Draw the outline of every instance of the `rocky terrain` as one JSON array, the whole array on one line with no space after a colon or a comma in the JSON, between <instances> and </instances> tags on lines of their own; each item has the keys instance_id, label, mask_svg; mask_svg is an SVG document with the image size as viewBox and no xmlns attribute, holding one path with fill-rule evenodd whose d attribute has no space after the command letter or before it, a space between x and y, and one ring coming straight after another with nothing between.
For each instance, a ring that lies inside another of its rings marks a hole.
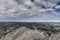
<instances>
[{"instance_id":1,"label":"rocky terrain","mask_svg":"<svg viewBox=\"0 0 60 40\"><path fill-rule=\"evenodd\" d=\"M60 18L59 20L60 16L60 0L0 0L0 40L60 40L60 23L56 24L57 23L53 24L55 23L44 23L45 22L60 22ZM31 23L32 22L39 22L37 23ZM25 23L25 22L29 22L29 23ZM42 22L42 23L38 23L41 22Z\"/></svg>"},{"instance_id":2,"label":"rocky terrain","mask_svg":"<svg viewBox=\"0 0 60 40\"><path fill-rule=\"evenodd\" d=\"M4 39L4 37L0 40L45 40L43 39L48 40L47 36L48 37L49 36L45 35L44 36L44 32L41 32L37 30L32 30L25 27L21 27L23 28L19 28L19 29L12 32L6 35Z\"/></svg>"},{"instance_id":3,"label":"rocky terrain","mask_svg":"<svg viewBox=\"0 0 60 40\"><path fill-rule=\"evenodd\" d=\"M0 40L60 40L60 25L55 25L51 23L43 23L45 22L41 23L27 23L13 22L4 22L0 23Z\"/></svg>"}]
</instances>

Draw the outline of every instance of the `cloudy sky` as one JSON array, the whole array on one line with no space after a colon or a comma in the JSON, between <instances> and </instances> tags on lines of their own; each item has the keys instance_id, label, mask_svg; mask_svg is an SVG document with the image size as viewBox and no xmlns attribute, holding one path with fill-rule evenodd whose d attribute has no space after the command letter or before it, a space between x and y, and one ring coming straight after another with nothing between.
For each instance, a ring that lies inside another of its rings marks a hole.
<instances>
[{"instance_id":1,"label":"cloudy sky","mask_svg":"<svg viewBox=\"0 0 60 40\"><path fill-rule=\"evenodd\" d=\"M60 22L60 0L0 0L0 21L13 21L26 22Z\"/></svg>"}]
</instances>

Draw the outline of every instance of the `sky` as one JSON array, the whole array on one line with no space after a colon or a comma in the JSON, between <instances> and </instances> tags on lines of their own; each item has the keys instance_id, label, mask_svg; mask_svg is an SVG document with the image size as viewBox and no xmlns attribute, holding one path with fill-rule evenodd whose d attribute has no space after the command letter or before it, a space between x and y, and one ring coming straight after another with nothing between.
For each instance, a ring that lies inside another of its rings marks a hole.
<instances>
[{"instance_id":1,"label":"sky","mask_svg":"<svg viewBox=\"0 0 60 40\"><path fill-rule=\"evenodd\" d=\"M17 22L60 22L60 0L0 0L0 21L7 21L14 22L12 21Z\"/></svg>"}]
</instances>

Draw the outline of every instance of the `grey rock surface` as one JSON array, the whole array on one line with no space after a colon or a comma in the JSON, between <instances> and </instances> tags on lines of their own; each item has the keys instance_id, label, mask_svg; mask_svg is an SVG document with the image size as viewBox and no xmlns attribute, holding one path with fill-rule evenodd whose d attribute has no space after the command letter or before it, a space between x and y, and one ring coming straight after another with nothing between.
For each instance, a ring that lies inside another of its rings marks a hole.
<instances>
[{"instance_id":1,"label":"grey rock surface","mask_svg":"<svg viewBox=\"0 0 60 40\"><path fill-rule=\"evenodd\" d=\"M53 33L49 39L50 40L60 40L60 32L55 34L54 35Z\"/></svg>"},{"instance_id":2,"label":"grey rock surface","mask_svg":"<svg viewBox=\"0 0 60 40\"><path fill-rule=\"evenodd\" d=\"M26 27L23 27L19 28L15 30L10 33L8 33L4 38L3 36L1 40L48 40L49 39L48 35L45 35L45 32L40 31L36 30L32 30Z\"/></svg>"}]
</instances>

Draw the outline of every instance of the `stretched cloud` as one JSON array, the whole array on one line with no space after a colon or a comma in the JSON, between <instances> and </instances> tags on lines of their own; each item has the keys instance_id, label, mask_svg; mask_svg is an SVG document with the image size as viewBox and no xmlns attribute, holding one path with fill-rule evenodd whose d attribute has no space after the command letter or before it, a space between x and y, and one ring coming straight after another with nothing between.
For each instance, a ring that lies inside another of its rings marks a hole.
<instances>
[{"instance_id":1,"label":"stretched cloud","mask_svg":"<svg viewBox=\"0 0 60 40\"><path fill-rule=\"evenodd\" d=\"M0 20L57 20L55 19L60 20L59 17L60 19L60 11L59 13L60 9L60 0L32 0L34 1L30 0L0 0Z\"/></svg>"}]
</instances>

